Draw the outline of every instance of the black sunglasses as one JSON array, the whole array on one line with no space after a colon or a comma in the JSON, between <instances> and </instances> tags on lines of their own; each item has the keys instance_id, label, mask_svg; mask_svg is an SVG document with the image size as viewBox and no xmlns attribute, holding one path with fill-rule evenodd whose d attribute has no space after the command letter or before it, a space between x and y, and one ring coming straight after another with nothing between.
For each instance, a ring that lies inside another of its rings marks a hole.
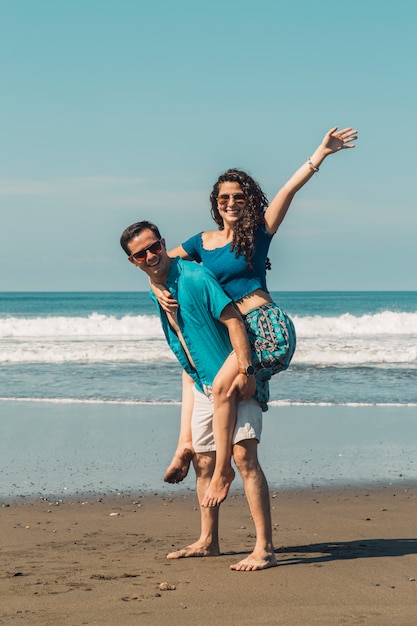
<instances>
[{"instance_id":1,"label":"black sunglasses","mask_svg":"<svg viewBox=\"0 0 417 626\"><path fill-rule=\"evenodd\" d=\"M152 254L156 254L160 253L162 249L162 245L161 240L158 240L150 245L146 248L137 252L136 253L131 255L131 258L135 259L136 261L141 262L145 261L147 254L148 251L152 253Z\"/></svg>"}]
</instances>

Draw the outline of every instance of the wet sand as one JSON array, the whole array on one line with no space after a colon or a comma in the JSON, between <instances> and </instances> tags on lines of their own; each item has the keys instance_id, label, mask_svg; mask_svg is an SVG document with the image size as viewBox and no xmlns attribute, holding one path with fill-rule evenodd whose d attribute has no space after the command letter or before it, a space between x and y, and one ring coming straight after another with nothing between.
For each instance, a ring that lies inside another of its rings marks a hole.
<instances>
[{"instance_id":1,"label":"wet sand","mask_svg":"<svg viewBox=\"0 0 417 626\"><path fill-rule=\"evenodd\" d=\"M112 403L83 403L31 401L0 401L0 497L27 495L61 496L67 494L95 492L111 493L121 491L132 493L156 491L175 495L178 490L162 482L162 478L174 452L179 426L180 406ZM270 485L282 488L367 484L398 481L417 482L417 407L272 406L265 416L259 455ZM191 475L182 483L185 489L194 490L194 481ZM238 477L233 487L243 487Z\"/></svg>"},{"instance_id":2,"label":"wet sand","mask_svg":"<svg viewBox=\"0 0 417 626\"><path fill-rule=\"evenodd\" d=\"M278 567L258 572L234 572L229 567L249 553L254 541L254 530L243 493L231 494L221 507L221 556L167 561L166 554L171 550L182 547L198 536L199 514L194 494L178 493L174 496L155 494L137 496L127 493L109 496L68 497L57 499L21 497L4 502L0 512L1 557L0 596L0 624L127 625L241 624L330 625L340 624L411 625L417 624L417 486L401 484L366 488L311 488L303 490L276 490L271 492L274 539L278 561Z\"/></svg>"}]
</instances>

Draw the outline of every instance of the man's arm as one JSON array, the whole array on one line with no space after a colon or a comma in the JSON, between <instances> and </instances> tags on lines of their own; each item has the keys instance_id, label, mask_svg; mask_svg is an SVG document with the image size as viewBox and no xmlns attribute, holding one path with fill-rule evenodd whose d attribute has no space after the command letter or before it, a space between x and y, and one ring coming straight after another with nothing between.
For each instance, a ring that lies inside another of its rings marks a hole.
<instances>
[{"instance_id":1,"label":"man's arm","mask_svg":"<svg viewBox=\"0 0 417 626\"><path fill-rule=\"evenodd\" d=\"M239 369L245 369L252 364L252 360L251 351L244 323L240 315L232 305L227 305L223 310L219 320L227 327L231 343L236 355ZM242 398L247 399L254 395L256 388L255 376L249 376L237 372L236 376L228 393L229 396L236 390Z\"/></svg>"}]
</instances>

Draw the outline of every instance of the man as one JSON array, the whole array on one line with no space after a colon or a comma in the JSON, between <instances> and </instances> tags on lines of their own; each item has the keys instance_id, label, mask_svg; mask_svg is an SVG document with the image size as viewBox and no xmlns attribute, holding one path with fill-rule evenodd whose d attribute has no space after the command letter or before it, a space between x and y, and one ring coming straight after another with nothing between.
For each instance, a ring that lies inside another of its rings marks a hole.
<instances>
[{"instance_id":1,"label":"man","mask_svg":"<svg viewBox=\"0 0 417 626\"><path fill-rule=\"evenodd\" d=\"M179 304L177 315L168 315L158 306L159 313L166 339L185 371L194 381L192 396L186 391L185 403L186 409L192 411L192 423L194 456L193 463L196 474L197 496L201 505L214 471L215 457L212 422L213 418L213 405L210 395L210 388L217 373L233 349L240 368L247 368L251 363L251 354L243 322L212 274L203 267L177 258L172 260L167 254L165 242L156 226L149 222L143 221L130 225L122 234L120 242L130 262L144 271L153 282L166 285ZM236 390L242 398L249 398L237 402L237 417L233 440L233 459L242 478L246 495L256 531L256 542L253 552L246 558L231 566L236 571L250 571L268 568L277 565L272 540L272 529L268 486L258 460L257 452L262 426L262 412L258 403L251 397L255 390L253 377L238 373L230 391ZM180 550L167 554L169 559L200 556L214 556L220 554L218 531L219 507L200 507L201 521L201 531L199 539L194 543Z\"/></svg>"}]
</instances>

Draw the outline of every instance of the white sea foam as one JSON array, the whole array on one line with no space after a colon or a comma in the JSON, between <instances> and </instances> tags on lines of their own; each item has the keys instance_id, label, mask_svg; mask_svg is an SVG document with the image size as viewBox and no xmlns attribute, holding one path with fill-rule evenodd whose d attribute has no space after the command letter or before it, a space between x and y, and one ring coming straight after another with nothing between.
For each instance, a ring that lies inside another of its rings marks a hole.
<instances>
[{"instance_id":1,"label":"white sea foam","mask_svg":"<svg viewBox=\"0 0 417 626\"><path fill-rule=\"evenodd\" d=\"M0 363L18 363L115 362L162 362L175 360L164 338L159 319L151 315L115 317L95 313L85 317L47 317L25 318L9 317L0 319ZM404 313L385 311L377 314L357 316L346 314L336 317L315 316L295 317L298 341L293 364L323 366L400 366L417 367L417 313Z\"/></svg>"},{"instance_id":2,"label":"white sea foam","mask_svg":"<svg viewBox=\"0 0 417 626\"><path fill-rule=\"evenodd\" d=\"M93 313L87 317L61 317L57 316L51 317L21 318L11 317L0 319L0 338L54 338L58 340L65 338L85 338L89 337L116 338L120 339L127 338L151 338L163 336L159 319L155 316L126 316L118 318L97 313Z\"/></svg>"},{"instance_id":3,"label":"white sea foam","mask_svg":"<svg viewBox=\"0 0 417 626\"><path fill-rule=\"evenodd\" d=\"M64 317L58 316L27 318L17 317L10 317L0 318L0 338L20 337L31 338L51 337L59 339L73 337L81 338L90 337L117 338L151 338L163 336L159 319L152 315L127 316L119 317L93 313L86 317ZM316 316L294 317L297 333L305 337L333 336L337 337L344 336L375 336L410 335L417 336L417 312L411 313L387 311L379 313L356 316L347 313L336 317Z\"/></svg>"},{"instance_id":4,"label":"white sea foam","mask_svg":"<svg viewBox=\"0 0 417 626\"><path fill-rule=\"evenodd\" d=\"M411 403L413 402L406 403L384 402L329 402L317 401L317 402L281 400L273 400L268 403L270 407L279 407L300 406L309 407L313 406L320 407L340 407L342 406L355 408L366 407L417 407L417 403Z\"/></svg>"},{"instance_id":5,"label":"white sea foam","mask_svg":"<svg viewBox=\"0 0 417 626\"><path fill-rule=\"evenodd\" d=\"M152 401L121 399L114 400L110 399L56 398L43 398L31 397L27 398L7 397L0 397L0 402L35 403L60 404L85 404L98 405L102 404L109 405L117 405L172 406L180 406L182 402L176 401L161 401L163 400ZM323 402L303 401L277 400L268 402L270 407L288 407L292 406L315 407L350 407L354 408L367 407L417 407L417 403L373 402Z\"/></svg>"},{"instance_id":6,"label":"white sea foam","mask_svg":"<svg viewBox=\"0 0 417 626\"><path fill-rule=\"evenodd\" d=\"M412 335L417 336L417 312L409 313L401 312L386 311L379 313L356 316L346 313L337 317L310 316L302 317L295 317L294 320L298 333L304 336L318 336L322 335L331 336L353 336L360 337L364 336L385 335L389 336L398 335Z\"/></svg>"},{"instance_id":7,"label":"white sea foam","mask_svg":"<svg viewBox=\"0 0 417 626\"><path fill-rule=\"evenodd\" d=\"M174 356L163 338L152 341L148 339L142 341L135 339L116 339L112 340L96 339L83 340L80 338L72 340L56 340L42 337L36 340L19 339L14 341L6 340L0 340L0 363L65 363L134 362L144 363L157 361L161 363L175 360Z\"/></svg>"},{"instance_id":8,"label":"white sea foam","mask_svg":"<svg viewBox=\"0 0 417 626\"><path fill-rule=\"evenodd\" d=\"M0 402L34 403L71 404L89 404L94 405L98 404L113 405L142 405L147 406L151 405L158 406L180 406L182 402L171 400L173 401L164 401L160 400L156 401L134 400L123 399L123 400L79 398L45 398L31 397L27 398L9 397L0 397Z\"/></svg>"}]
</instances>

